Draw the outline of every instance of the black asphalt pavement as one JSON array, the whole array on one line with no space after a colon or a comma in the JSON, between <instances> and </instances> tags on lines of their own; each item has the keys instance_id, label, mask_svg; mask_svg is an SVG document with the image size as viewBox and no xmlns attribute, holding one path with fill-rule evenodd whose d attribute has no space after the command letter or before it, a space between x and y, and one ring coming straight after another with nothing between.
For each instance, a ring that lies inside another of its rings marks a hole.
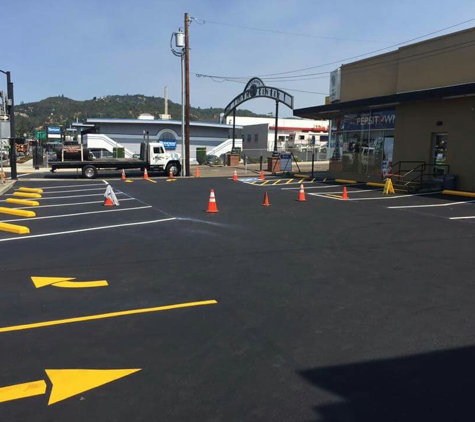
<instances>
[{"instance_id":1,"label":"black asphalt pavement","mask_svg":"<svg viewBox=\"0 0 475 422\"><path fill-rule=\"evenodd\" d=\"M106 186L101 180L21 180L14 186L43 187L36 219L27 221L1 214L0 221L13 220L30 228L30 236L0 232L0 418L1 422L166 421L448 421L470 420L475 411L472 395L475 390L474 347L475 289L473 266L475 219L449 219L475 215L475 204L466 199L429 195L382 199L381 191L348 185L349 201L338 199L342 186L304 182L307 202L297 202L299 182L261 186L220 178L190 179L167 182L161 177L153 183L138 179L128 184L116 179L111 181L121 206L107 208L101 204ZM48 405L53 383L45 374L46 369L135 369L141 371ZM5 327L216 299L216 304L110 317L3 332ZM79 281L108 280L107 288L61 288L53 285L36 289L30 277L70 277ZM46 394L9 401L3 387L46 380ZM206 212L211 188L215 191L219 212L211 215ZM269 192L270 207L261 206L264 192Z\"/></svg>"}]
</instances>

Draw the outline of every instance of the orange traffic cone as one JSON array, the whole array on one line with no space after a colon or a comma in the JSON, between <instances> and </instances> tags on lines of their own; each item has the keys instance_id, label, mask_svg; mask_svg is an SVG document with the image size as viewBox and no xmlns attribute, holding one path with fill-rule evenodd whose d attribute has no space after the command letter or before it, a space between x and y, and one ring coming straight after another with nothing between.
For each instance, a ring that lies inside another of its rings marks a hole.
<instances>
[{"instance_id":1,"label":"orange traffic cone","mask_svg":"<svg viewBox=\"0 0 475 422\"><path fill-rule=\"evenodd\" d=\"M217 205L215 197L214 191L215 190L211 189L208 207L209 208L205 211L208 213L216 213L218 212Z\"/></svg>"},{"instance_id":2,"label":"orange traffic cone","mask_svg":"<svg viewBox=\"0 0 475 422\"><path fill-rule=\"evenodd\" d=\"M347 190L346 185L343 190L342 199L344 200L348 200L349 198L347 192Z\"/></svg>"},{"instance_id":3,"label":"orange traffic cone","mask_svg":"<svg viewBox=\"0 0 475 422\"><path fill-rule=\"evenodd\" d=\"M304 187L302 183L299 191L298 202L306 202L305 192L304 191Z\"/></svg>"},{"instance_id":4,"label":"orange traffic cone","mask_svg":"<svg viewBox=\"0 0 475 422\"><path fill-rule=\"evenodd\" d=\"M148 172L146 168L145 167L144 172L143 179L149 179Z\"/></svg>"},{"instance_id":5,"label":"orange traffic cone","mask_svg":"<svg viewBox=\"0 0 475 422\"><path fill-rule=\"evenodd\" d=\"M174 179L173 170L170 170L169 173L169 179Z\"/></svg>"},{"instance_id":6,"label":"orange traffic cone","mask_svg":"<svg viewBox=\"0 0 475 422\"><path fill-rule=\"evenodd\" d=\"M124 168L122 171L121 180L125 181L126 180L126 176Z\"/></svg>"},{"instance_id":7,"label":"orange traffic cone","mask_svg":"<svg viewBox=\"0 0 475 422\"><path fill-rule=\"evenodd\" d=\"M238 181L238 178L236 170L235 169L233 177L233 181Z\"/></svg>"},{"instance_id":8,"label":"orange traffic cone","mask_svg":"<svg viewBox=\"0 0 475 422\"><path fill-rule=\"evenodd\" d=\"M262 171L260 171L260 175L259 179L261 180L265 180L264 172Z\"/></svg>"},{"instance_id":9,"label":"orange traffic cone","mask_svg":"<svg viewBox=\"0 0 475 422\"><path fill-rule=\"evenodd\" d=\"M262 205L263 206L267 206L267 207L271 205L269 202L268 196L267 192L265 192L264 199Z\"/></svg>"},{"instance_id":10,"label":"orange traffic cone","mask_svg":"<svg viewBox=\"0 0 475 422\"><path fill-rule=\"evenodd\" d=\"M115 206L115 205L111 198L109 197L107 197L107 199L106 197L103 205L106 206Z\"/></svg>"},{"instance_id":11,"label":"orange traffic cone","mask_svg":"<svg viewBox=\"0 0 475 422\"><path fill-rule=\"evenodd\" d=\"M195 172L195 178L200 178L200 174L199 169L200 168L196 167Z\"/></svg>"}]
</instances>

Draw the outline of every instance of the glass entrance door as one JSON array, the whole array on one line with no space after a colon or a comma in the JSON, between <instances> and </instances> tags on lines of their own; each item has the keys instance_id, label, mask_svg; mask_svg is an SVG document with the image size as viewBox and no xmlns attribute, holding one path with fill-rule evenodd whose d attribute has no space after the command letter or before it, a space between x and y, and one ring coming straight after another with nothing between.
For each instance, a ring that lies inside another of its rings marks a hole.
<instances>
[{"instance_id":1,"label":"glass entrance door","mask_svg":"<svg viewBox=\"0 0 475 422\"><path fill-rule=\"evenodd\" d=\"M433 173L434 177L440 177L446 172L447 160L448 133L434 133L432 141L432 156L431 158L433 166Z\"/></svg>"}]
</instances>

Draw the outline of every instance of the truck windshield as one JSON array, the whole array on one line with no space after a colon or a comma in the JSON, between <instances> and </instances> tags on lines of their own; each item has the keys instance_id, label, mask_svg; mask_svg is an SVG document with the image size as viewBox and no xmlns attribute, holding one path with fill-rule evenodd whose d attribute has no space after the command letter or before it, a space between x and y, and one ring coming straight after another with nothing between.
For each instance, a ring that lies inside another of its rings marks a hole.
<instances>
[{"instance_id":1,"label":"truck windshield","mask_svg":"<svg viewBox=\"0 0 475 422\"><path fill-rule=\"evenodd\" d=\"M161 147L154 147L154 154L163 154L164 152L163 148Z\"/></svg>"}]
</instances>

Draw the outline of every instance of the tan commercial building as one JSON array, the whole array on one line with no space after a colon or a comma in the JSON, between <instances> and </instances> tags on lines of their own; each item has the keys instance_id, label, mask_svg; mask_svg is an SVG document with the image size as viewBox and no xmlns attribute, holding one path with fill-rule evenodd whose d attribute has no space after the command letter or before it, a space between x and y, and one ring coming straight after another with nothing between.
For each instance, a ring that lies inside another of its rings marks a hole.
<instances>
[{"instance_id":1,"label":"tan commercial building","mask_svg":"<svg viewBox=\"0 0 475 422\"><path fill-rule=\"evenodd\" d=\"M475 60L475 27L400 48L396 51L344 65L331 74L330 101L325 105L294 110L294 116L316 119L329 119L331 123L330 144L328 150L331 170L342 176L365 180L380 180L388 174L394 174L396 179L403 183L421 186L455 188L475 191Z\"/></svg>"}]
</instances>

